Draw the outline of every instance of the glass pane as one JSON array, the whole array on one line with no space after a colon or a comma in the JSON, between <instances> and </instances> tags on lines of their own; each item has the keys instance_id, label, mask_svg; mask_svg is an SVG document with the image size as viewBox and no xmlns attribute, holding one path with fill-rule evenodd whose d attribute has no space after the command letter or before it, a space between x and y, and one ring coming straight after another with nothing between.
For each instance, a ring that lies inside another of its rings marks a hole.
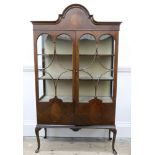
<instances>
[{"instance_id":1,"label":"glass pane","mask_svg":"<svg viewBox=\"0 0 155 155\"><path fill-rule=\"evenodd\" d=\"M38 88L41 89L43 93L42 98L39 99L42 101L48 101L56 96L60 99L61 99L65 102L71 102L72 100L72 43L71 39L68 35L64 34L58 36L55 41L54 41L50 35L44 34L38 38L38 45L37 43L38 51L38 64L39 72L38 76L39 80L44 82L39 82L40 87Z\"/></svg>"},{"instance_id":2,"label":"glass pane","mask_svg":"<svg viewBox=\"0 0 155 155\"><path fill-rule=\"evenodd\" d=\"M94 58L94 56L96 52L96 41L94 36L89 34L85 34L80 37L79 46L79 68L82 69L88 68L92 63ZM86 59L87 57L87 61L85 61Z\"/></svg>"},{"instance_id":3,"label":"glass pane","mask_svg":"<svg viewBox=\"0 0 155 155\"><path fill-rule=\"evenodd\" d=\"M96 51L96 41L94 36L90 34L85 34L81 36L80 39L79 47L80 55L94 55Z\"/></svg>"},{"instance_id":4,"label":"glass pane","mask_svg":"<svg viewBox=\"0 0 155 155\"><path fill-rule=\"evenodd\" d=\"M70 71L66 72L60 77L60 80L58 80L57 87L57 94L58 98L60 98L65 102L72 102L72 72ZM66 79L68 80L63 80Z\"/></svg>"},{"instance_id":5,"label":"glass pane","mask_svg":"<svg viewBox=\"0 0 155 155\"><path fill-rule=\"evenodd\" d=\"M56 63L54 64L53 65L54 68L53 69L54 73L57 78L56 84L57 86L57 94L58 98L60 98L65 102L72 102L72 45L72 41L70 36L66 34L62 34L58 36L56 40ZM54 69L55 68L57 69Z\"/></svg>"},{"instance_id":6,"label":"glass pane","mask_svg":"<svg viewBox=\"0 0 155 155\"><path fill-rule=\"evenodd\" d=\"M38 82L39 90L39 98L42 98L44 96L43 87L43 80L39 80Z\"/></svg>"},{"instance_id":7,"label":"glass pane","mask_svg":"<svg viewBox=\"0 0 155 155\"><path fill-rule=\"evenodd\" d=\"M91 76L87 73L82 71L78 72L80 73L79 86L79 102L88 102L89 100L94 98L95 90L95 85L94 81L93 81Z\"/></svg>"},{"instance_id":8,"label":"glass pane","mask_svg":"<svg viewBox=\"0 0 155 155\"><path fill-rule=\"evenodd\" d=\"M59 54L61 55L65 54L63 55L72 55L72 42L70 36L69 36L65 34L62 34L58 36L56 40L56 52L59 56Z\"/></svg>"},{"instance_id":9,"label":"glass pane","mask_svg":"<svg viewBox=\"0 0 155 155\"><path fill-rule=\"evenodd\" d=\"M112 102L112 81L108 80L107 81L101 80L99 81L101 82L99 82L96 94L97 94L97 98L98 98L105 102Z\"/></svg>"},{"instance_id":10,"label":"glass pane","mask_svg":"<svg viewBox=\"0 0 155 155\"><path fill-rule=\"evenodd\" d=\"M80 38L79 45L79 102L84 103L88 103L92 98L96 97L104 102L108 103L112 102L113 82L113 62L114 52L113 46L114 48L114 43L113 38L109 35L102 35L99 40L99 43L97 44L94 36L89 34L85 34Z\"/></svg>"},{"instance_id":11,"label":"glass pane","mask_svg":"<svg viewBox=\"0 0 155 155\"><path fill-rule=\"evenodd\" d=\"M37 41L37 50L38 54L54 54L54 44L52 40L52 37L48 34L44 34L40 35Z\"/></svg>"},{"instance_id":12,"label":"glass pane","mask_svg":"<svg viewBox=\"0 0 155 155\"><path fill-rule=\"evenodd\" d=\"M99 66L102 68L100 72L101 73L98 73L99 80L97 81L96 88L96 96L103 101L109 103L107 102L112 102L113 88L113 69L114 51L114 40L112 36L108 34L104 34L106 35L102 35L99 40L98 49L97 61Z\"/></svg>"},{"instance_id":13,"label":"glass pane","mask_svg":"<svg viewBox=\"0 0 155 155\"><path fill-rule=\"evenodd\" d=\"M94 36L90 34L85 34L80 37L79 46L79 102L87 102L94 97L95 91L95 84L94 84L92 72L90 71L95 59L96 51L96 40Z\"/></svg>"},{"instance_id":14,"label":"glass pane","mask_svg":"<svg viewBox=\"0 0 155 155\"><path fill-rule=\"evenodd\" d=\"M46 34L41 34L43 35L40 35L37 41L37 45L38 61L38 68L48 68L48 67L52 62L54 55L54 44L52 40L52 37L50 35Z\"/></svg>"},{"instance_id":15,"label":"glass pane","mask_svg":"<svg viewBox=\"0 0 155 155\"><path fill-rule=\"evenodd\" d=\"M113 37L111 35L105 34L106 35L102 35L100 38L100 40L98 46L98 54L101 55L110 55L114 54L113 51Z\"/></svg>"},{"instance_id":16,"label":"glass pane","mask_svg":"<svg viewBox=\"0 0 155 155\"><path fill-rule=\"evenodd\" d=\"M50 101L48 100L55 96L54 95L50 96L47 96L47 84L50 79L52 82L52 79L50 75L47 71L47 70L52 63L54 58L54 44L52 40L52 37L48 34L43 34L41 35L40 35L37 41L37 47L38 63L38 79L39 93L39 97L40 101ZM51 85L52 89L52 92L54 92L54 87L55 86Z\"/></svg>"}]
</instances>

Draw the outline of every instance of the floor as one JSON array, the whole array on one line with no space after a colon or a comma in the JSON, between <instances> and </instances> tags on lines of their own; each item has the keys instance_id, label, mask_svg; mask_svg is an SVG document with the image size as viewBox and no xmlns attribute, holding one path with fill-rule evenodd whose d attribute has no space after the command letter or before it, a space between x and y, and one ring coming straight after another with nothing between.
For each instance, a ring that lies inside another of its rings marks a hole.
<instances>
[{"instance_id":1,"label":"floor","mask_svg":"<svg viewBox=\"0 0 155 155\"><path fill-rule=\"evenodd\" d=\"M94 138L52 138L50 137L46 139L42 138L40 138L41 140L41 145L40 152L37 154L40 155L113 155L111 147L111 141L108 141L108 139ZM118 155L130 155L131 146L130 139L128 138L120 138L122 139L117 138L116 141L116 150L118 153ZM35 150L37 146L37 143L35 137L24 137L24 145L23 149L24 151L24 155L36 155Z\"/></svg>"}]
</instances>

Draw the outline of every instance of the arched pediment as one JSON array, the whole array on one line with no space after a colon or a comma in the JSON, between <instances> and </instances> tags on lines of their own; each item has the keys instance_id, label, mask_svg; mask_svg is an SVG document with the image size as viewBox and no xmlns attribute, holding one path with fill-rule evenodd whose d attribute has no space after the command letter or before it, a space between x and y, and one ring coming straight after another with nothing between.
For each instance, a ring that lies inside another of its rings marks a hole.
<instances>
[{"instance_id":1,"label":"arched pediment","mask_svg":"<svg viewBox=\"0 0 155 155\"><path fill-rule=\"evenodd\" d=\"M77 27L82 27L87 24L89 24L90 26L91 22L91 17L93 20L92 16L93 17L85 7L79 4L73 4L64 9L63 13L59 15L59 17L57 21L58 23L62 23L69 26L69 27L73 27L72 26L79 28Z\"/></svg>"},{"instance_id":2,"label":"arched pediment","mask_svg":"<svg viewBox=\"0 0 155 155\"><path fill-rule=\"evenodd\" d=\"M70 5L64 9L63 13L62 14L63 19L67 13L68 12L71 10L77 8L75 9L79 9L83 11L83 14L84 12L86 16L90 16L90 14L88 10L83 6L79 4L74 4Z\"/></svg>"},{"instance_id":3,"label":"arched pediment","mask_svg":"<svg viewBox=\"0 0 155 155\"><path fill-rule=\"evenodd\" d=\"M40 29L41 27L41 25L47 26L46 28L50 30L50 28L57 30L87 30L91 29L114 30L119 30L119 26L121 22L98 22L94 20L93 15L90 15L89 11L83 6L79 4L72 4L65 8L61 15L60 13L59 16L57 20L55 21L32 21L33 25L35 25L34 29ZM39 26L36 26L37 25Z\"/></svg>"}]
</instances>

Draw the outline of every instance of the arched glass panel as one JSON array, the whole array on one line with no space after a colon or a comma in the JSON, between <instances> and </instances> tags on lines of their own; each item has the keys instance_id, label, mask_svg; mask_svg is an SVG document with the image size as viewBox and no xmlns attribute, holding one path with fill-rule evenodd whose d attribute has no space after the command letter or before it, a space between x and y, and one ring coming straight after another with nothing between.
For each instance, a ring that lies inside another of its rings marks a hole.
<instances>
[{"instance_id":1,"label":"arched glass panel","mask_svg":"<svg viewBox=\"0 0 155 155\"><path fill-rule=\"evenodd\" d=\"M90 34L85 34L80 37L79 46L79 68L82 69L88 68L93 62L94 57L96 53L96 41L94 36ZM87 56L87 61L85 61L85 59Z\"/></svg>"},{"instance_id":2,"label":"arched glass panel","mask_svg":"<svg viewBox=\"0 0 155 155\"><path fill-rule=\"evenodd\" d=\"M114 40L112 36L108 34L104 34L100 36L98 46L98 64L102 67L102 71L99 75L98 73L98 80L96 84L96 96L100 99L101 99L105 102L110 102L112 101L113 91L113 78L114 69L113 71L114 57L114 46L115 48Z\"/></svg>"},{"instance_id":3,"label":"arched glass panel","mask_svg":"<svg viewBox=\"0 0 155 155\"><path fill-rule=\"evenodd\" d=\"M91 72L89 71L91 70L95 60L96 56L96 40L94 36L90 34L85 34L81 36L79 42L79 97L79 102L87 102L91 99L92 99L95 93L95 87L93 79L93 76Z\"/></svg>"},{"instance_id":4,"label":"arched glass panel","mask_svg":"<svg viewBox=\"0 0 155 155\"><path fill-rule=\"evenodd\" d=\"M73 44L72 46L72 41L70 36L66 34L63 34L59 35L56 39L56 56L58 63L61 67L62 69L71 70L72 70L72 53L73 47L72 49Z\"/></svg>"},{"instance_id":5,"label":"arched glass panel","mask_svg":"<svg viewBox=\"0 0 155 155\"><path fill-rule=\"evenodd\" d=\"M99 40L98 49L98 54L101 55L113 55L114 53L114 40L112 36L108 34L103 34L105 35L101 35Z\"/></svg>"},{"instance_id":6,"label":"arched glass panel","mask_svg":"<svg viewBox=\"0 0 155 155\"><path fill-rule=\"evenodd\" d=\"M39 82L39 87L40 91L39 96L41 101L48 101L53 98L56 97L63 100L63 102L72 102L72 41L69 35L63 34L60 35L55 38L57 39L53 39L51 35L46 34L42 34L38 39L37 46L38 50L38 54ZM63 90L61 89L59 88L63 88Z\"/></svg>"},{"instance_id":7,"label":"arched glass panel","mask_svg":"<svg viewBox=\"0 0 155 155\"><path fill-rule=\"evenodd\" d=\"M39 96L40 100L45 101L47 100L46 89L47 89L46 87L48 80L51 80L50 74L47 72L47 68L49 68L49 66L53 63L54 55L54 43L53 43L51 35L47 34L42 34L38 37L37 42L37 51L38 67L38 77L39 81L38 79L39 91ZM54 89L53 85L52 88L53 89Z\"/></svg>"},{"instance_id":8,"label":"arched glass panel","mask_svg":"<svg viewBox=\"0 0 155 155\"><path fill-rule=\"evenodd\" d=\"M109 35L101 35L97 44L95 38L93 35L88 34L84 34L80 39L79 44L79 97L79 102L82 103L87 103L92 99L95 97L102 100L104 103L108 103L112 102L113 84L113 72L114 42L113 37Z\"/></svg>"},{"instance_id":9,"label":"arched glass panel","mask_svg":"<svg viewBox=\"0 0 155 155\"><path fill-rule=\"evenodd\" d=\"M61 99L65 102L72 102L72 67L73 69L72 61L73 45L72 40L70 36L66 34L62 34L58 36L57 35L56 42L56 49L55 56L56 54L56 59L53 70L55 71L54 75L55 74L57 78L56 83L57 88L56 93L57 97ZM55 69L56 68L58 69Z\"/></svg>"}]
</instances>

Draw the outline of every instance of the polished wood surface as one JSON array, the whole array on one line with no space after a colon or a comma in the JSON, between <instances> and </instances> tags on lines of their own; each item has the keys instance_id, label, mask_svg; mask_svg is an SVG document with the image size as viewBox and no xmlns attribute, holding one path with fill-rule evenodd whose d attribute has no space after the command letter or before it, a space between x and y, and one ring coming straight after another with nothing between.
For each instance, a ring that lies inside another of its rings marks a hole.
<instances>
[{"instance_id":1,"label":"polished wood surface","mask_svg":"<svg viewBox=\"0 0 155 155\"><path fill-rule=\"evenodd\" d=\"M78 4L74 4L67 7L59 17L57 21L32 21L33 25L34 47L35 74L35 84L36 96L37 118L37 124L70 125L115 125L115 114L116 104L117 82L117 77L118 55L118 49L119 29L121 22L98 22L94 20L93 16L89 14L88 10L84 7ZM87 33L92 35L96 38L96 42L99 42L100 35L106 34L110 34L114 38L115 42L114 72L113 95L111 103L103 103L103 101L97 98L92 99L87 103L80 103L79 100L79 42L80 36ZM47 102L41 102L39 99L39 94L38 89L39 91L38 80L38 70L37 47L37 38L42 34L50 34L55 42L57 36L61 34L66 34L70 36L72 40L73 44L72 65L72 102L65 103L60 99L57 96Z\"/></svg>"}]
</instances>

